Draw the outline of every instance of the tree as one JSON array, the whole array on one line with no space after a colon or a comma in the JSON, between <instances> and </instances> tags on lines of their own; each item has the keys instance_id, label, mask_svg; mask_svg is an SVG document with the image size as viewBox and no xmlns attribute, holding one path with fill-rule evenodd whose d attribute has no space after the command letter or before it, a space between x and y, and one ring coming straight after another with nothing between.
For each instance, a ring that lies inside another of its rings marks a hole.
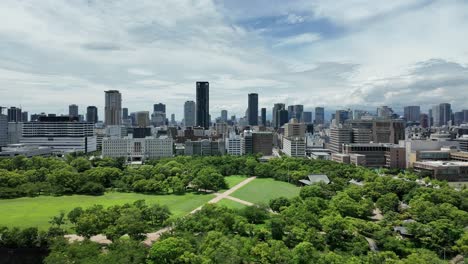
<instances>
[{"instance_id":1,"label":"tree","mask_svg":"<svg viewBox=\"0 0 468 264\"><path fill-rule=\"evenodd\" d=\"M276 212L280 212L280 210L282 207L286 207L290 205L290 204L289 200L285 197L281 197L277 198L270 200L269 205L272 210Z\"/></svg>"},{"instance_id":2,"label":"tree","mask_svg":"<svg viewBox=\"0 0 468 264\"><path fill-rule=\"evenodd\" d=\"M249 223L254 224L260 224L264 222L269 217L268 212L265 206L264 206L252 205L254 206L249 206L242 209L242 213Z\"/></svg>"},{"instance_id":3,"label":"tree","mask_svg":"<svg viewBox=\"0 0 468 264\"><path fill-rule=\"evenodd\" d=\"M71 161L70 165L74 167L80 173L88 170L91 169L91 162L87 159L83 157L79 157L81 158L77 158L72 161Z\"/></svg>"},{"instance_id":4,"label":"tree","mask_svg":"<svg viewBox=\"0 0 468 264\"><path fill-rule=\"evenodd\" d=\"M80 207L76 207L67 214L67 217L71 224L76 224L79 218L84 212L82 208Z\"/></svg>"},{"instance_id":5,"label":"tree","mask_svg":"<svg viewBox=\"0 0 468 264\"><path fill-rule=\"evenodd\" d=\"M220 189L228 187L223 176L213 168L204 168L198 172L196 177L195 178L192 182L192 186L193 184L196 189L208 190L212 190L216 191Z\"/></svg>"},{"instance_id":6,"label":"tree","mask_svg":"<svg viewBox=\"0 0 468 264\"><path fill-rule=\"evenodd\" d=\"M376 203L377 207L384 213L385 213L398 210L399 202L400 202L397 195L393 193L388 193L383 195L376 201Z\"/></svg>"},{"instance_id":7,"label":"tree","mask_svg":"<svg viewBox=\"0 0 468 264\"><path fill-rule=\"evenodd\" d=\"M447 262L440 260L438 256L433 252L428 250L420 249L413 253L406 258L401 261L402 264L443 264Z\"/></svg>"},{"instance_id":8,"label":"tree","mask_svg":"<svg viewBox=\"0 0 468 264\"><path fill-rule=\"evenodd\" d=\"M304 264L315 263L318 261L319 255L317 251L311 243L307 242L300 242L293 250L293 262L297 264Z\"/></svg>"},{"instance_id":9,"label":"tree","mask_svg":"<svg viewBox=\"0 0 468 264\"><path fill-rule=\"evenodd\" d=\"M166 205L162 206L158 204L154 204L147 208L144 212L145 216L147 216L153 227L157 227L162 226L165 221L171 216L171 213L169 209Z\"/></svg>"},{"instance_id":10,"label":"tree","mask_svg":"<svg viewBox=\"0 0 468 264\"><path fill-rule=\"evenodd\" d=\"M187 240L183 238L170 237L159 241L154 244L150 250L149 257L149 263L159 264L182 263L178 260L184 255L185 252L192 252L192 247L191 243Z\"/></svg>"},{"instance_id":11,"label":"tree","mask_svg":"<svg viewBox=\"0 0 468 264\"><path fill-rule=\"evenodd\" d=\"M52 217L50 221L48 222L54 226L59 227L59 228L66 223L65 216L65 214L62 210L59 214L59 215Z\"/></svg>"}]
</instances>

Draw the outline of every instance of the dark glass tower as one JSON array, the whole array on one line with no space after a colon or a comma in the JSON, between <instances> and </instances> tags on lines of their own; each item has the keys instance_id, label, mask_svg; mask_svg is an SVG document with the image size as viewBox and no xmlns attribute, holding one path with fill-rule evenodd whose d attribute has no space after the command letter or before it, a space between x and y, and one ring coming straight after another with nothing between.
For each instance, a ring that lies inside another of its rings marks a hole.
<instances>
[{"instance_id":1,"label":"dark glass tower","mask_svg":"<svg viewBox=\"0 0 468 264\"><path fill-rule=\"evenodd\" d=\"M209 82L197 82L196 85L196 125L200 127L202 127L206 129L209 129L210 124L209 111Z\"/></svg>"},{"instance_id":2,"label":"dark glass tower","mask_svg":"<svg viewBox=\"0 0 468 264\"><path fill-rule=\"evenodd\" d=\"M87 122L96 123L98 122L98 110L96 106L89 106L87 107L86 120Z\"/></svg>"},{"instance_id":3,"label":"dark glass tower","mask_svg":"<svg viewBox=\"0 0 468 264\"><path fill-rule=\"evenodd\" d=\"M266 126L266 108L261 108L261 121L263 126Z\"/></svg>"},{"instance_id":4,"label":"dark glass tower","mask_svg":"<svg viewBox=\"0 0 468 264\"><path fill-rule=\"evenodd\" d=\"M258 126L258 94L254 93L248 95L248 122L250 126Z\"/></svg>"}]
</instances>

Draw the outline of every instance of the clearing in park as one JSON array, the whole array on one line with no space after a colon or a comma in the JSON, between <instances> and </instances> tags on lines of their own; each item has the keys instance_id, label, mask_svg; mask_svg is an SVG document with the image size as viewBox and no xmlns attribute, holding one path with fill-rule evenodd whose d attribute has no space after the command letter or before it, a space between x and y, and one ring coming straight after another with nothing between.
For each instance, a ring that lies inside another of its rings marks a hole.
<instances>
[{"instance_id":1,"label":"clearing in park","mask_svg":"<svg viewBox=\"0 0 468 264\"><path fill-rule=\"evenodd\" d=\"M271 199L281 197L291 198L299 195L300 188L292 184L285 182L277 181L273 179L269 178L257 178L248 184L244 186L232 194L231 196L237 198L253 203L258 204L260 203L267 204Z\"/></svg>"}]
</instances>

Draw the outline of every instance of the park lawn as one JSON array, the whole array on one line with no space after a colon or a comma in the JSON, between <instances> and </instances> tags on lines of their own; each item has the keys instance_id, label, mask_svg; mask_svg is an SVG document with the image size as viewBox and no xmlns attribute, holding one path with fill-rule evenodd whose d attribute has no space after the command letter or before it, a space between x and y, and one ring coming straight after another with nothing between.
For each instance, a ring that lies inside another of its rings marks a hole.
<instances>
[{"instance_id":1,"label":"park lawn","mask_svg":"<svg viewBox=\"0 0 468 264\"><path fill-rule=\"evenodd\" d=\"M247 177L242 175L231 175L233 176L229 176L225 177L225 180L229 188L220 190L221 193L233 187L243 181L247 179Z\"/></svg>"},{"instance_id":2,"label":"park lawn","mask_svg":"<svg viewBox=\"0 0 468 264\"><path fill-rule=\"evenodd\" d=\"M87 208L97 204L107 207L115 205L122 205L126 203L132 203L137 200L144 200L149 204L158 203L162 205L167 205L172 213L172 217L179 217L187 214L196 208L204 204L215 196L211 195L190 193L183 195L150 195L134 193L126 193L112 192L99 196L77 195L55 197L51 196L43 196L28 198L4 199L0 200L0 226L15 227L37 227L42 230L48 229L50 225L48 222L52 216L58 215L62 210L66 213L76 207Z\"/></svg>"},{"instance_id":3,"label":"park lawn","mask_svg":"<svg viewBox=\"0 0 468 264\"><path fill-rule=\"evenodd\" d=\"M235 192L231 196L247 201L257 204L262 203L267 204L271 199L281 197L291 198L299 195L300 188L292 184L285 182L279 181L269 178L257 178Z\"/></svg>"},{"instance_id":4,"label":"park lawn","mask_svg":"<svg viewBox=\"0 0 468 264\"><path fill-rule=\"evenodd\" d=\"M246 205L239 203L235 201L233 201L229 199L223 198L225 199L220 200L217 204L219 206L223 206L227 207L231 209L242 209L246 207Z\"/></svg>"}]
</instances>

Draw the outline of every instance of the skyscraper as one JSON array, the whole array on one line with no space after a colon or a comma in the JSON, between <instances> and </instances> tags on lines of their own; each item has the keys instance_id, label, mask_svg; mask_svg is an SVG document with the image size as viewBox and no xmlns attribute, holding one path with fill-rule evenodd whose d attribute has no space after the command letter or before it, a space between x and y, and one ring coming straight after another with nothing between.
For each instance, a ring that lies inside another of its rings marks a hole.
<instances>
[{"instance_id":1,"label":"skyscraper","mask_svg":"<svg viewBox=\"0 0 468 264\"><path fill-rule=\"evenodd\" d=\"M135 113L136 121L136 126L141 127L147 127L150 125L149 112L150 111L140 111Z\"/></svg>"},{"instance_id":2,"label":"skyscraper","mask_svg":"<svg viewBox=\"0 0 468 264\"><path fill-rule=\"evenodd\" d=\"M69 116L72 117L78 117L79 114L78 105L74 104L70 105L69 106Z\"/></svg>"},{"instance_id":3,"label":"skyscraper","mask_svg":"<svg viewBox=\"0 0 468 264\"><path fill-rule=\"evenodd\" d=\"M166 105L161 103L157 103L159 104L154 104L153 107L153 111L155 112L159 112L166 113Z\"/></svg>"},{"instance_id":4,"label":"skyscraper","mask_svg":"<svg viewBox=\"0 0 468 264\"><path fill-rule=\"evenodd\" d=\"M7 145L8 139L8 116L3 114L2 110L4 109L1 106L0 108L0 148Z\"/></svg>"},{"instance_id":5,"label":"skyscraper","mask_svg":"<svg viewBox=\"0 0 468 264\"><path fill-rule=\"evenodd\" d=\"M10 107L7 112L8 118L8 122L22 122L22 112L21 108L14 107Z\"/></svg>"},{"instance_id":6,"label":"skyscraper","mask_svg":"<svg viewBox=\"0 0 468 264\"><path fill-rule=\"evenodd\" d=\"M221 113L221 121L223 122L227 122L228 116L228 111L226 110L222 110Z\"/></svg>"},{"instance_id":7,"label":"skyscraper","mask_svg":"<svg viewBox=\"0 0 468 264\"><path fill-rule=\"evenodd\" d=\"M325 121L324 114L324 108L322 107L316 107L315 110L315 124L317 125L324 124L324 119Z\"/></svg>"},{"instance_id":8,"label":"skyscraper","mask_svg":"<svg viewBox=\"0 0 468 264\"><path fill-rule=\"evenodd\" d=\"M96 106L88 106L87 109L86 117L86 121L92 123L97 123L98 121L98 110Z\"/></svg>"},{"instance_id":9,"label":"skyscraper","mask_svg":"<svg viewBox=\"0 0 468 264\"><path fill-rule=\"evenodd\" d=\"M247 115L248 120L248 124L251 126L257 126L258 124L258 94L254 93L250 93L252 94L248 94L248 117Z\"/></svg>"},{"instance_id":10,"label":"skyscraper","mask_svg":"<svg viewBox=\"0 0 468 264\"><path fill-rule=\"evenodd\" d=\"M303 112L302 121L303 123L310 124L312 123L312 112Z\"/></svg>"},{"instance_id":11,"label":"skyscraper","mask_svg":"<svg viewBox=\"0 0 468 264\"><path fill-rule=\"evenodd\" d=\"M298 120L300 122L302 122L302 117L304 109L304 106L302 105L290 105L292 106L288 106L289 118L290 119L294 118Z\"/></svg>"},{"instance_id":12,"label":"skyscraper","mask_svg":"<svg viewBox=\"0 0 468 264\"><path fill-rule=\"evenodd\" d=\"M108 90L110 91L105 91L105 124L106 126L115 125L121 125L122 119L122 98L120 92L117 90Z\"/></svg>"},{"instance_id":13,"label":"skyscraper","mask_svg":"<svg viewBox=\"0 0 468 264\"><path fill-rule=\"evenodd\" d=\"M195 116L196 106L194 101L186 101L184 105L184 125L187 127L191 127L195 126Z\"/></svg>"},{"instance_id":14,"label":"skyscraper","mask_svg":"<svg viewBox=\"0 0 468 264\"><path fill-rule=\"evenodd\" d=\"M29 120L29 116L27 111L23 111L22 114L22 122L28 122Z\"/></svg>"},{"instance_id":15,"label":"skyscraper","mask_svg":"<svg viewBox=\"0 0 468 264\"><path fill-rule=\"evenodd\" d=\"M209 82L196 82L196 125L203 128L208 129L210 126L209 102Z\"/></svg>"},{"instance_id":16,"label":"skyscraper","mask_svg":"<svg viewBox=\"0 0 468 264\"><path fill-rule=\"evenodd\" d=\"M266 126L266 108L261 108L261 120L262 124L260 125L265 126Z\"/></svg>"},{"instance_id":17,"label":"skyscraper","mask_svg":"<svg viewBox=\"0 0 468 264\"><path fill-rule=\"evenodd\" d=\"M464 116L464 123L468 123L468 110L463 110Z\"/></svg>"},{"instance_id":18,"label":"skyscraper","mask_svg":"<svg viewBox=\"0 0 468 264\"><path fill-rule=\"evenodd\" d=\"M345 121L349 119L349 111L345 110L337 110L335 116L336 124L344 124Z\"/></svg>"},{"instance_id":19,"label":"skyscraper","mask_svg":"<svg viewBox=\"0 0 468 264\"><path fill-rule=\"evenodd\" d=\"M433 106L432 110L433 124L431 125L438 127L444 126L448 124L448 122L452 119L451 116L452 116L451 105L448 103L441 103L441 104Z\"/></svg>"},{"instance_id":20,"label":"skyscraper","mask_svg":"<svg viewBox=\"0 0 468 264\"><path fill-rule=\"evenodd\" d=\"M279 122L279 113L281 110L285 110L285 104L279 103L275 103L272 112L272 125L274 128L278 128L280 127Z\"/></svg>"},{"instance_id":21,"label":"skyscraper","mask_svg":"<svg viewBox=\"0 0 468 264\"><path fill-rule=\"evenodd\" d=\"M122 111L122 118L125 120L129 119L129 115L128 108L123 108Z\"/></svg>"},{"instance_id":22,"label":"skyscraper","mask_svg":"<svg viewBox=\"0 0 468 264\"><path fill-rule=\"evenodd\" d=\"M407 122L419 122L420 120L420 106L407 106L405 107L404 108L404 117Z\"/></svg>"}]
</instances>

